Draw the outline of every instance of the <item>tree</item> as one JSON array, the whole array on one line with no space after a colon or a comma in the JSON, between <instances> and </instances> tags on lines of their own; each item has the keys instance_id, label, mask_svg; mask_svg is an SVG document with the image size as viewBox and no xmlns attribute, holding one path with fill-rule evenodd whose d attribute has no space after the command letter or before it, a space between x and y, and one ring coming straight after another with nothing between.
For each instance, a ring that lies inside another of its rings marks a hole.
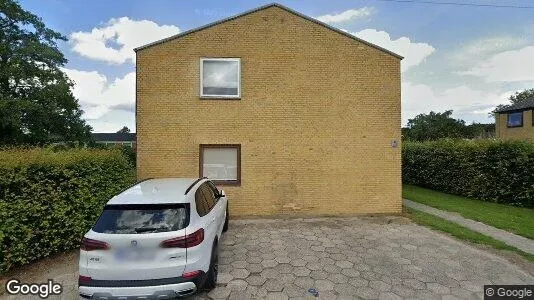
<instances>
[{"instance_id":1,"label":"tree","mask_svg":"<svg viewBox=\"0 0 534 300\"><path fill-rule=\"evenodd\" d=\"M130 133L130 129L126 126L122 126L124 127L116 132L118 133Z\"/></svg>"},{"instance_id":2,"label":"tree","mask_svg":"<svg viewBox=\"0 0 534 300\"><path fill-rule=\"evenodd\" d=\"M466 137L467 132L466 129L465 121L452 118L451 116L453 112L452 110L448 110L442 113L437 113L432 111L428 114L419 114L414 118L408 120L407 128L403 132L403 138L407 140L418 141L424 141L435 140L443 138L461 138Z\"/></svg>"},{"instance_id":3,"label":"tree","mask_svg":"<svg viewBox=\"0 0 534 300\"><path fill-rule=\"evenodd\" d=\"M511 104L514 104L519 103L528 99L534 98L534 88L530 88L532 89L528 89L521 91L517 91L512 95L508 98L510 100ZM491 112L490 113L490 117L494 117L494 113L497 111L509 105L500 104Z\"/></svg>"},{"instance_id":4,"label":"tree","mask_svg":"<svg viewBox=\"0 0 534 300\"><path fill-rule=\"evenodd\" d=\"M39 17L25 10L14 0L0 0L0 145L11 144L26 144L41 145L52 142L61 141L80 141L84 142L90 139L90 128L81 117L82 113L78 102L71 92L72 83L61 69L67 61L57 47L57 41L66 41L65 37L59 33L47 28Z\"/></svg>"}]
</instances>

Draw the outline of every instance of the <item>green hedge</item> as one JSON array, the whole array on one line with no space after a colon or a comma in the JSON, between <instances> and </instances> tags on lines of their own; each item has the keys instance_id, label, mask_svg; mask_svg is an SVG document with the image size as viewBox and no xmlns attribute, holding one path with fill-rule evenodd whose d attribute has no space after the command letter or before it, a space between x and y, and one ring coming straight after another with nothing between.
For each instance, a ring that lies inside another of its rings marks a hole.
<instances>
[{"instance_id":1,"label":"green hedge","mask_svg":"<svg viewBox=\"0 0 534 300\"><path fill-rule=\"evenodd\" d=\"M482 200L532 208L534 207L534 144L528 142L516 141L477 140L470 141L461 140L444 140L431 142L403 142L403 164L402 169L403 183L417 185L435 190Z\"/></svg>"},{"instance_id":2,"label":"green hedge","mask_svg":"<svg viewBox=\"0 0 534 300\"><path fill-rule=\"evenodd\" d=\"M100 213L103 206L112 196L134 182L134 170L127 158L118 150L76 149L55 152L51 149L12 149L0 151L0 272L4 272L15 266L25 264L54 253L78 247L82 236L91 226Z\"/></svg>"}]
</instances>

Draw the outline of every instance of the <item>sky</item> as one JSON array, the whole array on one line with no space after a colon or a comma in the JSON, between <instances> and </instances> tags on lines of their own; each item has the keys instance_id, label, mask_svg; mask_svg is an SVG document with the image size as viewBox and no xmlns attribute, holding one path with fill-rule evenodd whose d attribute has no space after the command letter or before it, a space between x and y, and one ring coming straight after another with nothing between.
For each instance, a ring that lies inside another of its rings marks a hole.
<instances>
[{"instance_id":1,"label":"sky","mask_svg":"<svg viewBox=\"0 0 534 300\"><path fill-rule=\"evenodd\" d=\"M429 2L455 2L465 4L523 6L519 8L418 3L424 0L353 0L349 1L333 0L326 1L314 0L279 0L281 4L406 57L401 63L402 81L402 123L419 114L434 111L454 110L453 117L470 122L493 123L488 114L496 105L509 103L507 99L514 92L534 87L534 17L534 0L433 0ZM154 0L150 1L130 0L46 0L20 0L22 7L41 17L47 26L65 35L69 40L58 45L69 61L64 67L64 71L74 83L73 91L84 111L83 117L95 132L114 132L125 126L135 132L135 56L133 48L270 3L265 1L228 0L224 1Z\"/></svg>"}]
</instances>

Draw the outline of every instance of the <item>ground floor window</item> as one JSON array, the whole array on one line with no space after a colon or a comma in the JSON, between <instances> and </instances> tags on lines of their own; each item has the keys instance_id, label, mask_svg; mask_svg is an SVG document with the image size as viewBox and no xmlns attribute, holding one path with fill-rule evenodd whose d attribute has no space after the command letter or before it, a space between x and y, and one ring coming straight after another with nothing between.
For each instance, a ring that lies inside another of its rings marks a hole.
<instances>
[{"instance_id":1,"label":"ground floor window","mask_svg":"<svg viewBox=\"0 0 534 300\"><path fill-rule=\"evenodd\" d=\"M201 144L199 156L200 160L199 164L200 176L203 177L207 177L212 180L217 184L240 185L241 176L241 146L238 144Z\"/></svg>"}]
</instances>

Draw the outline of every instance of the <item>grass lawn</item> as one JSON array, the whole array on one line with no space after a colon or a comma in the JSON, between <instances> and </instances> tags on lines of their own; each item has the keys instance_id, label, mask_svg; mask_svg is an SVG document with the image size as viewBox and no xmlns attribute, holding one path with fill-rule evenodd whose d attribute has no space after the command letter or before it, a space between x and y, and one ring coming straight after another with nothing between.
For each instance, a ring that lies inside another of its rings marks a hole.
<instances>
[{"instance_id":1,"label":"grass lawn","mask_svg":"<svg viewBox=\"0 0 534 300\"><path fill-rule=\"evenodd\" d=\"M478 221L534 240L534 209L523 208L500 204L471 199L459 196L447 194L409 185L403 185L403 198L431 206L446 211L456 212L464 217Z\"/></svg>"},{"instance_id":2,"label":"grass lawn","mask_svg":"<svg viewBox=\"0 0 534 300\"><path fill-rule=\"evenodd\" d=\"M471 230L451 222L429 214L412 209L406 208L407 212L412 220L417 223L441 231L446 232L459 239L469 241L473 243L489 245L497 249L512 251L521 255L530 261L534 261L534 255L522 251L514 247L509 246L502 242Z\"/></svg>"}]
</instances>

